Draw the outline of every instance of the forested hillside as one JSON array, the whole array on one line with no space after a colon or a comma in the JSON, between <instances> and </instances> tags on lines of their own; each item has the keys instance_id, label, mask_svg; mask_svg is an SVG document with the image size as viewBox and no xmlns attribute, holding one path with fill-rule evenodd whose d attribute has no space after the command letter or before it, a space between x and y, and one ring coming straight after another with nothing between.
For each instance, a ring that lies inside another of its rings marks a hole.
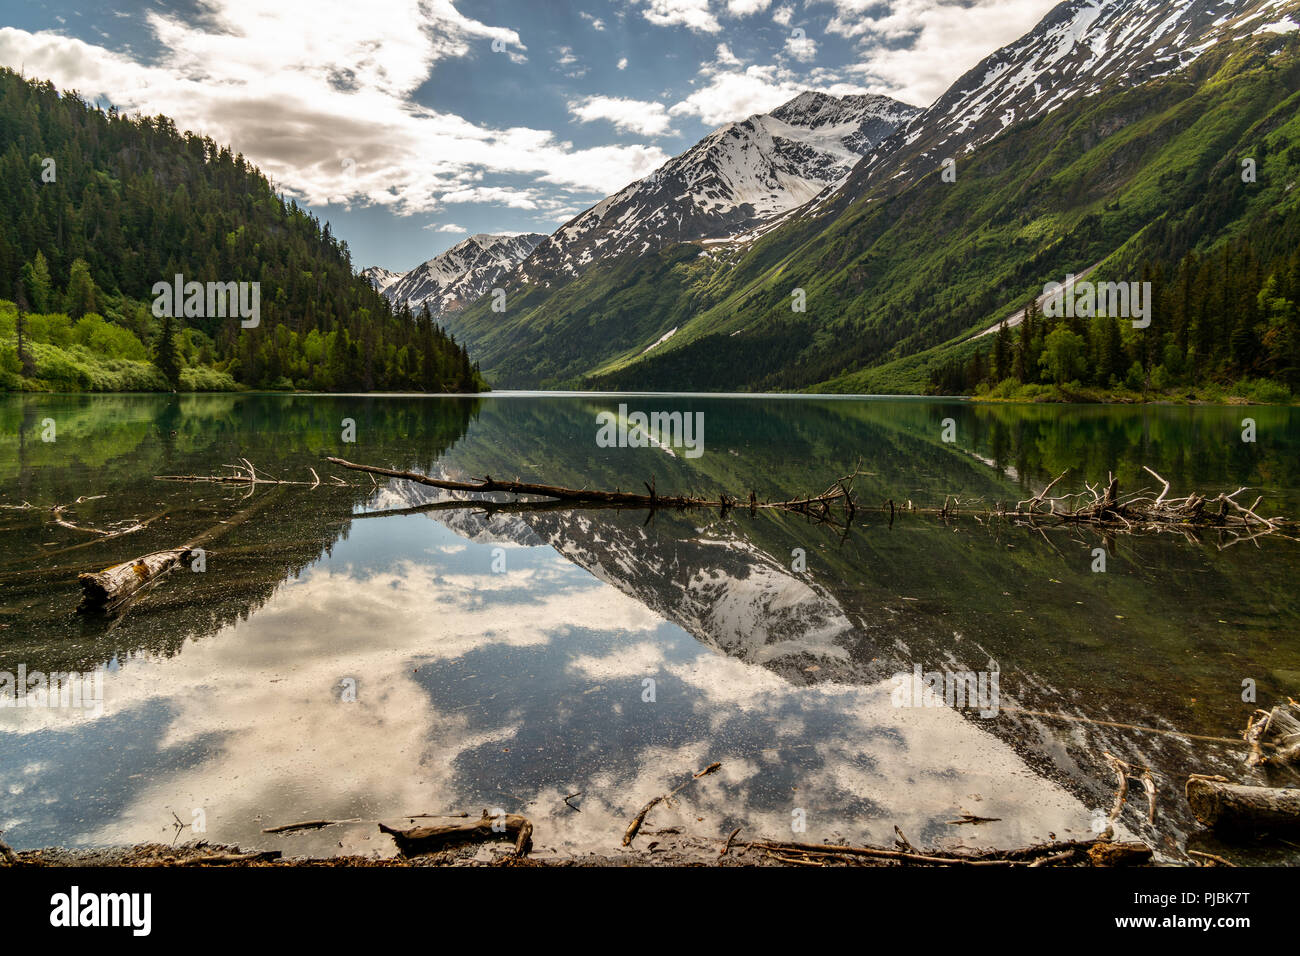
<instances>
[{"instance_id":1,"label":"forested hillside","mask_svg":"<svg viewBox=\"0 0 1300 956\"><path fill-rule=\"evenodd\" d=\"M72 94L0 69L0 301L0 388L114 389L251 387L362 390L478 391L483 383L466 351L427 318L394 312L385 298L354 273L347 245L331 234L330 226L276 193L264 175L239 155L205 137L179 132L167 117L131 117L90 105ZM260 282L260 322L244 329L237 318L211 316L161 320L152 314L153 285L179 274L198 282Z\"/></svg>"}]
</instances>

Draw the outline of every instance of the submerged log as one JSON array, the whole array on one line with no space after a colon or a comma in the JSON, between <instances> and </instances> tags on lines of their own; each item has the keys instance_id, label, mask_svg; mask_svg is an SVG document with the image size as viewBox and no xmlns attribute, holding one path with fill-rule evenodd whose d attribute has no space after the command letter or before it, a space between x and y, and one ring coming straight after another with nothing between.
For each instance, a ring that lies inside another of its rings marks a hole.
<instances>
[{"instance_id":1,"label":"submerged log","mask_svg":"<svg viewBox=\"0 0 1300 956\"><path fill-rule=\"evenodd\" d=\"M548 499L555 502L620 506L632 508L718 508L724 510L734 506L736 499L725 494L716 499L694 496L657 494L653 479L645 485L648 494L590 489L576 489L552 485L494 479L489 475L478 481L467 482L435 478L419 473L349 462L335 457L326 457L330 463L352 470L405 480L449 491L479 493L499 493ZM777 502L757 503L754 493L750 494L750 509L764 508L820 514L833 502L843 500L851 506L851 488L854 475L839 480L820 495Z\"/></svg>"},{"instance_id":2,"label":"submerged log","mask_svg":"<svg viewBox=\"0 0 1300 956\"><path fill-rule=\"evenodd\" d=\"M1217 829L1241 831L1300 828L1300 788L1273 788L1232 784L1221 779L1192 776L1186 784L1186 796L1195 816L1203 825Z\"/></svg>"},{"instance_id":3,"label":"submerged log","mask_svg":"<svg viewBox=\"0 0 1300 956\"><path fill-rule=\"evenodd\" d=\"M158 577L168 572L190 552L189 546L151 553L110 567L95 573L82 573L77 576L82 588L81 609L110 608L128 599Z\"/></svg>"},{"instance_id":4,"label":"submerged log","mask_svg":"<svg viewBox=\"0 0 1300 956\"><path fill-rule=\"evenodd\" d=\"M526 817L514 813L494 818L485 811L478 820L432 826L418 827L402 830L391 828L382 823L378 824L379 830L392 836L400 851L407 856L433 853L459 843L482 842L503 837L515 837L515 856L524 856L530 847L533 825Z\"/></svg>"},{"instance_id":5,"label":"submerged log","mask_svg":"<svg viewBox=\"0 0 1300 956\"><path fill-rule=\"evenodd\" d=\"M99 572L78 574L78 580L82 589L82 598L77 610L81 612L116 609L131 599L148 585L189 557L191 553L246 521L278 497L278 489L266 495L228 519L221 522L180 546L155 552L111 566Z\"/></svg>"}]
</instances>

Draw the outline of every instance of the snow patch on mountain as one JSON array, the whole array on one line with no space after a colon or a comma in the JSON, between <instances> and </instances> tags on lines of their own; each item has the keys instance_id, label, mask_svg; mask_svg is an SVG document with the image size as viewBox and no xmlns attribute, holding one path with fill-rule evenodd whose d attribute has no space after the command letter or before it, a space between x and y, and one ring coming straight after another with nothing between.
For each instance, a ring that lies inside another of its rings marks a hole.
<instances>
[{"instance_id":1,"label":"snow patch on mountain","mask_svg":"<svg viewBox=\"0 0 1300 956\"><path fill-rule=\"evenodd\" d=\"M881 175L902 185L936 170L944 159L967 155L1011 125L1039 117L1075 97L1094 95L1113 82L1134 86L1185 68L1218 42L1267 33L1291 32L1300 18L1300 0L1067 0L1051 10L1030 33L993 53L957 81L934 104L886 139L855 168L843 195L858 196Z\"/></svg>"}]
</instances>

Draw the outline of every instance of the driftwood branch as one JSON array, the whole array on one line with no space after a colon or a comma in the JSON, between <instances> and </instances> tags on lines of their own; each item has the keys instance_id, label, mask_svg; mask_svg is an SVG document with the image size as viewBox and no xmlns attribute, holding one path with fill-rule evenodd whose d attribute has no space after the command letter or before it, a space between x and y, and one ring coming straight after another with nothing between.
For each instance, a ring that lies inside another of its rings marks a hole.
<instances>
[{"instance_id":1,"label":"driftwood branch","mask_svg":"<svg viewBox=\"0 0 1300 956\"><path fill-rule=\"evenodd\" d=\"M378 824L380 831L392 836L400 851L407 856L432 853L458 843L487 841L503 836L513 836L515 840L515 856L523 856L528 852L534 827L526 817L516 814L493 817L485 811L478 820L452 824L418 827L402 830L391 828L382 823Z\"/></svg>"},{"instance_id":2,"label":"driftwood branch","mask_svg":"<svg viewBox=\"0 0 1300 956\"><path fill-rule=\"evenodd\" d=\"M625 848L630 845L642 826L647 815L653 807L662 802L668 802L675 795L698 779L714 772L720 768L721 762L715 762L694 775L678 787L666 794L658 796L649 801L632 820L627 829L622 840L622 844Z\"/></svg>"},{"instance_id":3,"label":"driftwood branch","mask_svg":"<svg viewBox=\"0 0 1300 956\"><path fill-rule=\"evenodd\" d=\"M941 851L922 852L911 849L887 849L864 846L767 841L755 841L744 846L763 851L782 862L806 865L811 861L834 862L862 865L886 865L913 864L939 866L1006 867L1076 866L1080 865L1105 866L1140 864L1150 860L1153 851L1141 843L1114 843L1106 841L1075 841L1049 844L1006 851L992 851L980 853Z\"/></svg>"},{"instance_id":4,"label":"driftwood branch","mask_svg":"<svg viewBox=\"0 0 1300 956\"><path fill-rule=\"evenodd\" d=\"M229 464L222 466L231 470L231 474L219 475L157 475L154 480L182 482L206 482L243 485L251 487L264 484L277 485L304 486L314 489L323 483L314 468L309 468L313 477L312 481L283 480L266 474L259 475L254 465L247 459L240 458L241 464ZM328 487L340 486L350 487L349 483L340 478L332 476Z\"/></svg>"},{"instance_id":5,"label":"driftwood branch","mask_svg":"<svg viewBox=\"0 0 1300 956\"><path fill-rule=\"evenodd\" d=\"M545 484L493 479L490 475L475 481L459 481L435 478L420 473L354 463L328 456L327 461L344 468L408 481L453 492L481 493L501 493L580 505L603 505L636 508L720 508L723 512L742 505L742 499L725 494L715 499L686 495L669 495L658 493L653 482L646 484L648 494L590 489L577 489ZM820 495L775 502L759 502L752 491L744 505L752 510L769 509L804 512L816 516L824 515L834 502L844 501L852 508L852 475L835 482ZM466 501L466 505L482 503Z\"/></svg>"}]
</instances>

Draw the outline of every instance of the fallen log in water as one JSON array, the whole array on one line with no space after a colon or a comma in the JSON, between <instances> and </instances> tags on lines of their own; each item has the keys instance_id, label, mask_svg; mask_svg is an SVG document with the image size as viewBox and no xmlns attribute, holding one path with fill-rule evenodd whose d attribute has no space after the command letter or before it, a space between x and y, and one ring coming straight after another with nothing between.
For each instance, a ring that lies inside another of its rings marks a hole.
<instances>
[{"instance_id":1,"label":"fallen log in water","mask_svg":"<svg viewBox=\"0 0 1300 956\"><path fill-rule=\"evenodd\" d=\"M963 514L1030 524L1048 523L1071 526L1090 526L1110 532L1179 531L1189 534L1191 529L1212 528L1228 532L1235 543L1273 533L1296 530L1296 522L1282 517L1262 517L1258 512L1260 497L1247 508L1236 500L1247 488L1209 498L1195 494L1175 499L1168 498L1169 483L1149 468L1144 469L1165 485L1158 496L1144 490L1122 497L1117 476L1110 475L1104 489L1084 483L1087 491L1049 498L1048 494L1065 476L1065 471L1034 497L1017 502L1014 508L998 506L962 510L960 499L946 497L942 508L917 508L909 501L900 510L891 499L874 508L860 506L853 495L853 482L859 471L838 480L819 495L776 501L759 501L752 490L747 497L722 494L717 498L658 494L653 482L646 484L648 494L497 480L488 475L477 481L455 481L397 469L355 463L329 456L328 462L352 470L406 480L453 492L500 493L546 500L534 505L551 507L560 502L582 507L603 506L638 508L718 508L724 513L733 508L766 509L800 513L819 520L830 521L833 505L841 504L850 522L858 511L888 513L892 524L897 512L953 518ZM483 501L456 503L464 507L483 506Z\"/></svg>"},{"instance_id":2,"label":"fallen log in water","mask_svg":"<svg viewBox=\"0 0 1300 956\"><path fill-rule=\"evenodd\" d=\"M169 571L191 551L189 545L152 553L118 564L94 573L82 573L77 576L82 588L81 610L115 607L132 596L152 581Z\"/></svg>"},{"instance_id":3,"label":"fallen log in water","mask_svg":"<svg viewBox=\"0 0 1300 956\"><path fill-rule=\"evenodd\" d=\"M533 825L525 816L514 814L492 817L485 810L479 820L432 826L418 827L402 830L391 828L382 823L378 824L379 830L392 836L400 851L407 856L433 853L458 843L487 841L504 836L513 836L515 840L515 856L524 856L530 847Z\"/></svg>"},{"instance_id":4,"label":"fallen log in water","mask_svg":"<svg viewBox=\"0 0 1300 956\"><path fill-rule=\"evenodd\" d=\"M349 462L340 458L326 457L327 461L348 469L410 481L444 490L477 493L500 493L541 498L571 503L613 505L637 508L719 508L724 512L735 507L747 507L752 511L762 508L804 512L816 515L827 513L834 502L843 501L851 514L854 508L851 491L854 474L840 479L820 495L777 502L759 502L752 490L747 499L723 494L716 499L691 496L658 494L653 479L645 484L648 494L590 489L577 489L534 483L495 480L489 475L478 481L468 482L434 478L424 474Z\"/></svg>"},{"instance_id":5,"label":"fallen log in water","mask_svg":"<svg viewBox=\"0 0 1300 956\"><path fill-rule=\"evenodd\" d=\"M1192 775L1186 785L1186 796L1195 816L1203 825L1217 829L1235 831L1258 831L1274 829L1293 829L1300 826L1300 788L1275 788L1232 784L1224 779Z\"/></svg>"},{"instance_id":6,"label":"fallen log in water","mask_svg":"<svg viewBox=\"0 0 1300 956\"><path fill-rule=\"evenodd\" d=\"M195 550L209 543L250 518L276 498L276 492L271 492L227 520L221 522L181 546L155 552L114 565L98 572L83 572L77 576L83 592L78 611L115 610L184 560Z\"/></svg>"}]
</instances>

